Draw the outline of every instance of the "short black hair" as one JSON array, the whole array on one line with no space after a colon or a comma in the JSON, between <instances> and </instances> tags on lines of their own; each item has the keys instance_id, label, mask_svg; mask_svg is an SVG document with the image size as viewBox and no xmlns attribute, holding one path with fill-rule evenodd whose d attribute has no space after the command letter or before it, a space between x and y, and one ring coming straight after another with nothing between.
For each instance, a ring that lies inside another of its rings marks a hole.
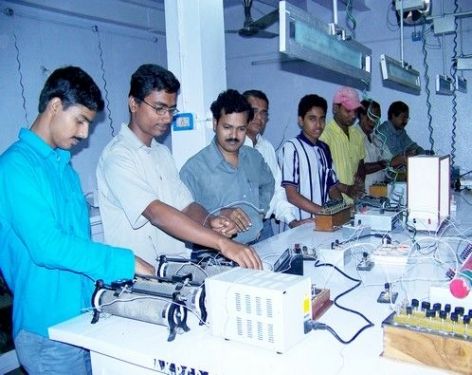
<instances>
[{"instance_id":1,"label":"short black hair","mask_svg":"<svg viewBox=\"0 0 472 375\"><path fill-rule=\"evenodd\" d=\"M361 103L362 106L358 108L358 117L360 120L360 115L367 115L368 111L372 109L377 108L381 114L381 109L380 105L377 101L373 100L362 100Z\"/></svg>"},{"instance_id":2,"label":"short black hair","mask_svg":"<svg viewBox=\"0 0 472 375\"><path fill-rule=\"evenodd\" d=\"M269 106L269 102L268 98L265 93L259 90L253 89L249 90L245 90L247 91L243 92L243 96L247 99L249 99L249 97L252 97L263 100L267 103L267 106Z\"/></svg>"},{"instance_id":3,"label":"short black hair","mask_svg":"<svg viewBox=\"0 0 472 375\"><path fill-rule=\"evenodd\" d=\"M78 67L72 66L66 66L55 70L47 79L40 94L38 108L39 113L43 113L51 99L56 98L61 99L64 110L73 105L82 105L93 111L98 112L103 110L104 104L100 90L94 80L85 71Z\"/></svg>"},{"instance_id":4,"label":"short black hair","mask_svg":"<svg viewBox=\"0 0 472 375\"><path fill-rule=\"evenodd\" d=\"M303 118L310 109L314 107L318 107L322 109L326 116L327 110L327 102L324 98L319 96L315 94L308 94L301 98L301 99L298 106L298 116Z\"/></svg>"},{"instance_id":5,"label":"short black hair","mask_svg":"<svg viewBox=\"0 0 472 375\"><path fill-rule=\"evenodd\" d=\"M153 91L164 91L167 93L177 93L180 88L180 83L172 72L156 64L143 64L134 72L131 79L129 95L139 100L143 100L147 96Z\"/></svg>"},{"instance_id":6,"label":"short black hair","mask_svg":"<svg viewBox=\"0 0 472 375\"><path fill-rule=\"evenodd\" d=\"M401 101L395 101L389 106L388 113L388 119L391 120L393 116L397 117L398 116L402 113L409 113L409 108L407 104Z\"/></svg>"},{"instance_id":7,"label":"short black hair","mask_svg":"<svg viewBox=\"0 0 472 375\"><path fill-rule=\"evenodd\" d=\"M228 89L228 90L221 92L218 96L216 100L212 103L210 108L212 112L214 119L218 122L221 116L225 114L248 112L248 121L252 120L254 115L252 108L245 97L236 90L232 89Z\"/></svg>"}]
</instances>

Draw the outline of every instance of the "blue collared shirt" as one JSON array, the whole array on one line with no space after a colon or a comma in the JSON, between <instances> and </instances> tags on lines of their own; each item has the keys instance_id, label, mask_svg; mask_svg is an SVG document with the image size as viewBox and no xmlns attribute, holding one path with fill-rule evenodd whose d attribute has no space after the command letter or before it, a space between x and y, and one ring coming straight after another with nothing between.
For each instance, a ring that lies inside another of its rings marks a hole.
<instances>
[{"instance_id":1,"label":"blue collared shirt","mask_svg":"<svg viewBox=\"0 0 472 375\"><path fill-rule=\"evenodd\" d=\"M214 138L211 143L187 161L180 171L181 179L191 191L195 201L201 205L211 213L218 213L221 208L230 207L239 207L245 211L250 218L252 225L248 231L239 233L234 240L242 243L248 243L257 239L262 228L262 220L267 209L274 192L274 179L268 166L259 152L252 148L244 145L239 149L239 163L236 168L226 161L217 146Z\"/></svg>"},{"instance_id":2,"label":"blue collared shirt","mask_svg":"<svg viewBox=\"0 0 472 375\"><path fill-rule=\"evenodd\" d=\"M78 176L70 164L70 152L59 149L53 149L34 133L23 128L16 142L0 156L0 268L14 296L13 308L14 338L23 329L48 338L48 327L78 315L89 307L95 279L102 279L106 282L124 278L132 278L134 274L134 254L129 250L91 242L87 207L80 185Z\"/></svg>"},{"instance_id":3,"label":"blue collared shirt","mask_svg":"<svg viewBox=\"0 0 472 375\"><path fill-rule=\"evenodd\" d=\"M375 129L375 134L378 135L379 139L386 144L388 148L392 155L396 156L402 154L402 155L412 150L416 151L417 154L422 154L425 150L422 148L409 137L405 129L397 129L391 121L387 120Z\"/></svg>"}]
</instances>

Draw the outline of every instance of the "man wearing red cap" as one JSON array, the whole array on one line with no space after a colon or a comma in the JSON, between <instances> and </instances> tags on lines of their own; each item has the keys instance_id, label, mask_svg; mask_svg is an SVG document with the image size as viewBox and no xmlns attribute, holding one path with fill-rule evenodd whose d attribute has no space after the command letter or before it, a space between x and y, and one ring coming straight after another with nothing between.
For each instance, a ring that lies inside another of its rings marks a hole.
<instances>
[{"instance_id":1,"label":"man wearing red cap","mask_svg":"<svg viewBox=\"0 0 472 375\"><path fill-rule=\"evenodd\" d=\"M363 185L364 175L364 162L365 152L362 135L359 130L352 126L355 122L357 114L357 110L362 107L357 91L349 87L341 87L336 92L333 101L333 119L327 124L325 129L320 138L323 141L328 144L331 152L337 177L342 184L339 184L345 200L349 202L361 195L364 189Z\"/></svg>"}]
</instances>

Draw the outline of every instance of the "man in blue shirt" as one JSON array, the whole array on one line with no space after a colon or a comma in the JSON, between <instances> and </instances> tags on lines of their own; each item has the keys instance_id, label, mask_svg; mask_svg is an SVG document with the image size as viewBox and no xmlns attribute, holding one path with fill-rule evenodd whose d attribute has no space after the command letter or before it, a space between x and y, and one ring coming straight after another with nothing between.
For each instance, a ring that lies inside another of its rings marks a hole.
<instances>
[{"instance_id":1,"label":"man in blue shirt","mask_svg":"<svg viewBox=\"0 0 472 375\"><path fill-rule=\"evenodd\" d=\"M412 140L408 135L405 129L409 119L409 108L407 104L401 101L396 101L391 104L388 110L388 121L386 121L379 126L376 131L381 141L385 142L391 154L395 156L411 156L425 154L425 150ZM406 157L404 161L406 164Z\"/></svg>"},{"instance_id":2,"label":"man in blue shirt","mask_svg":"<svg viewBox=\"0 0 472 375\"><path fill-rule=\"evenodd\" d=\"M234 240L243 243L250 244L257 241L262 227L262 222L274 192L274 179L268 166L259 152L248 146L244 146L248 123L252 118L253 114L252 109L245 97L235 90L230 90L221 93L211 106L215 136L210 144L187 161L180 171L180 177L192 193L194 199L211 213L218 212L222 215L234 220L242 232L238 233Z\"/></svg>"},{"instance_id":3,"label":"man in blue shirt","mask_svg":"<svg viewBox=\"0 0 472 375\"><path fill-rule=\"evenodd\" d=\"M47 80L41 92L38 106L39 114L29 130L21 129L18 141L8 148L0 157L0 268L13 294L13 335L19 360L28 373L81 374L90 373L90 360L87 351L73 346L53 341L48 338L48 328L80 314L89 308L95 280L100 279L109 282L119 279L131 279L135 273L154 275L154 268L133 254L131 250L91 242L88 212L78 176L70 164L70 149L88 137L89 127L97 112L102 110L104 105L99 89L91 77L80 68L69 66L55 70Z\"/></svg>"}]
</instances>

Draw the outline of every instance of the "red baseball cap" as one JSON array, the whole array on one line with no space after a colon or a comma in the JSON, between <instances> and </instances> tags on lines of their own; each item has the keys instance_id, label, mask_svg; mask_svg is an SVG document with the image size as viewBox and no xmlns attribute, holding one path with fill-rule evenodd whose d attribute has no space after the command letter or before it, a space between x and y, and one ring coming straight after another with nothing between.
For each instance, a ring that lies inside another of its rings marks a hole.
<instances>
[{"instance_id":1,"label":"red baseball cap","mask_svg":"<svg viewBox=\"0 0 472 375\"><path fill-rule=\"evenodd\" d=\"M335 94L333 100L333 104L339 104L343 105L346 109L350 110L354 110L362 107L357 91L350 87L345 86L338 89Z\"/></svg>"}]
</instances>

